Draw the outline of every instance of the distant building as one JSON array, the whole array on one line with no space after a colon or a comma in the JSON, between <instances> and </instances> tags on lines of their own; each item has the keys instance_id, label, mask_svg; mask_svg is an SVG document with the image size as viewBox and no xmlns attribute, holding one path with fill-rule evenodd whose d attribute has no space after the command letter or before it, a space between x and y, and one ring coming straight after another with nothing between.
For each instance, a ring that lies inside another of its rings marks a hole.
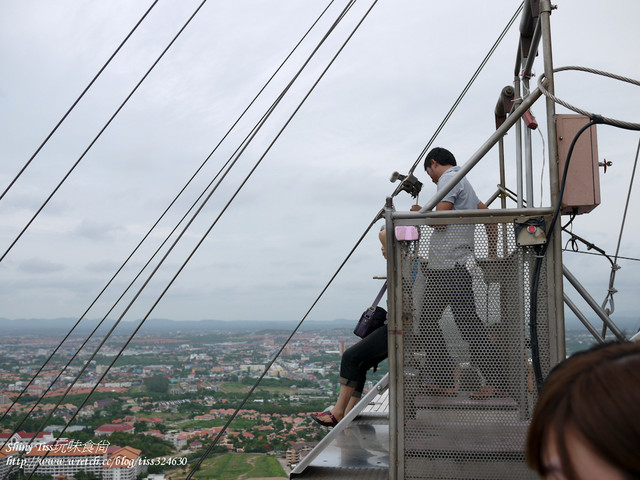
<instances>
[{"instance_id":1,"label":"distant building","mask_svg":"<svg viewBox=\"0 0 640 480\"><path fill-rule=\"evenodd\" d=\"M6 477L17 468L15 464L15 460L17 459L19 452L18 450L13 450L5 446L0 451L0 478L4 478Z\"/></svg>"},{"instance_id":2,"label":"distant building","mask_svg":"<svg viewBox=\"0 0 640 480\"><path fill-rule=\"evenodd\" d=\"M132 435L134 432L134 425L127 423L120 424L105 424L101 426L94 430L94 436L108 436L115 432L131 433Z\"/></svg>"},{"instance_id":3,"label":"distant building","mask_svg":"<svg viewBox=\"0 0 640 480\"><path fill-rule=\"evenodd\" d=\"M108 447L99 445L71 446L55 446L41 445L23 456L24 463L23 470L26 475L30 475L37 467L36 473L40 475L47 475L56 476L63 475L67 477L71 477L81 470L95 475L101 478L103 471L103 466L107 460L108 456Z\"/></svg>"},{"instance_id":4,"label":"distant building","mask_svg":"<svg viewBox=\"0 0 640 480\"><path fill-rule=\"evenodd\" d=\"M55 438L53 434L49 432L42 432L37 434L24 431L20 431L13 434L7 433L0 433L0 445L15 443L24 444L36 444L53 442Z\"/></svg>"},{"instance_id":5,"label":"distant building","mask_svg":"<svg viewBox=\"0 0 640 480\"><path fill-rule=\"evenodd\" d=\"M181 450L187 446L188 435L184 433L169 433L165 435L165 439L171 442L177 450Z\"/></svg>"},{"instance_id":6,"label":"distant building","mask_svg":"<svg viewBox=\"0 0 640 480\"><path fill-rule=\"evenodd\" d=\"M126 446L116 451L109 456L103 467L102 480L135 480L142 470L142 466L139 460L141 450Z\"/></svg>"},{"instance_id":7,"label":"distant building","mask_svg":"<svg viewBox=\"0 0 640 480\"><path fill-rule=\"evenodd\" d=\"M97 409L105 409L115 402L116 401L112 398L106 398L102 399L99 399L95 401L93 405Z\"/></svg>"},{"instance_id":8,"label":"distant building","mask_svg":"<svg viewBox=\"0 0 640 480\"><path fill-rule=\"evenodd\" d=\"M72 477L81 470L106 480L135 480L142 470L142 466L139 460L141 451L128 446L124 447L109 447L100 444L86 445L76 445L71 443L64 445L40 445L24 455L24 462L23 470L26 475L30 475L37 467L36 473L42 475L50 475L57 478Z\"/></svg>"}]
</instances>

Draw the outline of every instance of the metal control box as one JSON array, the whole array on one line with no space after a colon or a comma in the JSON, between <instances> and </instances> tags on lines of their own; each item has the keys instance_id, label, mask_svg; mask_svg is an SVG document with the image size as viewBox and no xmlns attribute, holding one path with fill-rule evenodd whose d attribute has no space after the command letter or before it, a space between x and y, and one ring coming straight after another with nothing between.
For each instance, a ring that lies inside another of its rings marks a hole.
<instances>
[{"instance_id":1,"label":"metal control box","mask_svg":"<svg viewBox=\"0 0 640 480\"><path fill-rule=\"evenodd\" d=\"M600 202L599 163L598 159L596 125L581 134L576 143L570 161L565 189L562 199L561 208L561 213L565 215L570 214L580 214L587 213L594 209ZM557 114L556 119L557 139L559 162L559 174L562 176L572 141L581 128L589 122L588 118L582 115L572 114Z\"/></svg>"}]
</instances>

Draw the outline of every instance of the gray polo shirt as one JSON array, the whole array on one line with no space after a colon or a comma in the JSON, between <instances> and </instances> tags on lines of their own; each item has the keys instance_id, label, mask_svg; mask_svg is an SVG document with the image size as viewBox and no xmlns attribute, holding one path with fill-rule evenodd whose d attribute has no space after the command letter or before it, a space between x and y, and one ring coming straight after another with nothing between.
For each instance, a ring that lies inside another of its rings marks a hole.
<instances>
[{"instance_id":1,"label":"gray polo shirt","mask_svg":"<svg viewBox=\"0 0 640 480\"><path fill-rule=\"evenodd\" d=\"M450 225L434 228L430 241L428 268L440 270L454 268L456 264L464 266L469 258L473 255L475 224L467 225ZM477 209L480 201L468 180L464 178L441 200L452 203L455 210ZM439 192L460 169L459 165L448 169L438 180L437 188Z\"/></svg>"}]
</instances>

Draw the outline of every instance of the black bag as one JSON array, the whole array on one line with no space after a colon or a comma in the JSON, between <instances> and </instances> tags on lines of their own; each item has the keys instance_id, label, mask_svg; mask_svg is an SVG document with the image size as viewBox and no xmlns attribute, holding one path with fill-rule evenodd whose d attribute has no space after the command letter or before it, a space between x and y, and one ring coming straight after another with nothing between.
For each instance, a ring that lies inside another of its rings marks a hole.
<instances>
[{"instance_id":1,"label":"black bag","mask_svg":"<svg viewBox=\"0 0 640 480\"><path fill-rule=\"evenodd\" d=\"M384 308L377 306L387 288L387 283L385 283L374 301L373 305L366 310L361 316L354 330L354 334L361 338L364 338L377 329L383 326L387 318L387 312Z\"/></svg>"}]
</instances>

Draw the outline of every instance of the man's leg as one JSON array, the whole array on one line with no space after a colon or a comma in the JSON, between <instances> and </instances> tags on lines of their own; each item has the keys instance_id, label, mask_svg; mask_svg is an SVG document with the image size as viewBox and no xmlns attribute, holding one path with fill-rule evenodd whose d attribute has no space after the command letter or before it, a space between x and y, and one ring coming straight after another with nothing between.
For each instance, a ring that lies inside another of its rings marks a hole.
<instances>
[{"instance_id":1,"label":"man's leg","mask_svg":"<svg viewBox=\"0 0 640 480\"><path fill-rule=\"evenodd\" d=\"M424 342L424 349L427 356L426 362L427 374L431 378L427 379L439 387L448 388L454 388L453 374L456 364L450 355L439 323L443 313L448 304L447 291L445 281L447 277L446 270L426 270L427 281L419 320L420 330L420 337L415 343Z\"/></svg>"},{"instance_id":2,"label":"man's leg","mask_svg":"<svg viewBox=\"0 0 640 480\"><path fill-rule=\"evenodd\" d=\"M463 338L469 345L471 363L479 368L489 385L502 389L501 375L498 370L497 353L486 326L477 314L471 276L465 267L458 265L453 272L450 284L450 297L452 311L454 318Z\"/></svg>"}]
</instances>

